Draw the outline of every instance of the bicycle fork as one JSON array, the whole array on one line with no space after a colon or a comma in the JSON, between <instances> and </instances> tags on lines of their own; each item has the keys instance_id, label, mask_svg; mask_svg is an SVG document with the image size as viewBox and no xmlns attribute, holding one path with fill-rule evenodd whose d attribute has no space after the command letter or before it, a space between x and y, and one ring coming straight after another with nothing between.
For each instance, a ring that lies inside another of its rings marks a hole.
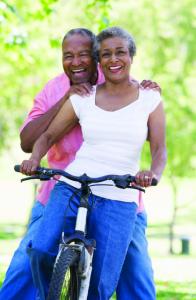
<instances>
[{"instance_id":1,"label":"bicycle fork","mask_svg":"<svg viewBox=\"0 0 196 300\"><path fill-rule=\"evenodd\" d=\"M90 282L91 275L92 271L92 265L93 255L95 247L95 241L90 241L85 239L84 243L81 250L79 266L79 270L78 270L80 275L81 281L79 296L78 300L87 300L88 293ZM88 204L89 190L88 186L82 188L82 195L79 208L78 209L77 217L76 221L75 232L80 233L84 236L84 234L86 231L86 224L88 209Z\"/></svg>"}]
</instances>

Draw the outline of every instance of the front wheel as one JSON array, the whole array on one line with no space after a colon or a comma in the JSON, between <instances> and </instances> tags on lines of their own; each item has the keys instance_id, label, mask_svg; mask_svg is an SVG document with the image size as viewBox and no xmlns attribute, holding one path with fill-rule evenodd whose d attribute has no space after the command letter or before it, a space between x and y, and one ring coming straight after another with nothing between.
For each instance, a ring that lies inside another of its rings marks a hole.
<instances>
[{"instance_id":1,"label":"front wheel","mask_svg":"<svg viewBox=\"0 0 196 300\"><path fill-rule=\"evenodd\" d=\"M79 252L73 249L69 248L65 249L62 249L58 256L57 257L54 267L49 289L47 300L78 300L79 295L80 283L80 279L79 279L76 267L79 257Z\"/></svg>"}]
</instances>

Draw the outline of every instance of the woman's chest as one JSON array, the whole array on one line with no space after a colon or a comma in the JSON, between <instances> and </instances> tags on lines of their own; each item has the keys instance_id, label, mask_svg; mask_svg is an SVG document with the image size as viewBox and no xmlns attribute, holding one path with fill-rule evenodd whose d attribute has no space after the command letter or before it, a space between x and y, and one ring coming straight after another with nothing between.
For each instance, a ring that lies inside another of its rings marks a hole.
<instances>
[{"instance_id":1,"label":"woman's chest","mask_svg":"<svg viewBox=\"0 0 196 300\"><path fill-rule=\"evenodd\" d=\"M147 128L148 116L143 109L140 109L140 107L125 108L118 111L112 112L108 112L98 108L92 109L90 113L90 111L86 111L81 117L80 122L82 130L84 141L91 143L133 143L134 141L143 142L146 138L147 132Z\"/></svg>"}]
</instances>

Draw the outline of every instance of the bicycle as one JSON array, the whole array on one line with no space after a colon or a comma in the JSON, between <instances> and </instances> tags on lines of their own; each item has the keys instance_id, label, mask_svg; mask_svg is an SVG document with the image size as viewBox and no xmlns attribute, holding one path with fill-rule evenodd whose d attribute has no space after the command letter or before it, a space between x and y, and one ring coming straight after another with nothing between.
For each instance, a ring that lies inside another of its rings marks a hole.
<instances>
[{"instance_id":1,"label":"bicycle","mask_svg":"<svg viewBox=\"0 0 196 300\"><path fill-rule=\"evenodd\" d=\"M96 247L96 241L91 239L86 239L86 224L89 205L90 186L93 184L97 184L107 180L112 181L115 186L122 189L129 188L136 189L145 192L144 189L136 185L132 186L131 183L135 182L135 177L129 174L123 175L107 175L96 178L92 178L84 174L80 176L74 176L62 170L45 168L38 167L34 175L21 179L21 182L28 180L35 179L46 180L55 179L55 176L62 176L71 180L79 182L81 185L80 191L81 191L80 203L78 209L76 220L75 233L66 239L62 233L62 240L59 245L59 251L55 261L47 298L47 300L57 300L61 299L68 300L86 300L87 298L92 268L93 253ZM16 172L20 172L20 166L16 165L14 168ZM152 185L156 185L158 181L154 178L152 181Z\"/></svg>"}]
</instances>

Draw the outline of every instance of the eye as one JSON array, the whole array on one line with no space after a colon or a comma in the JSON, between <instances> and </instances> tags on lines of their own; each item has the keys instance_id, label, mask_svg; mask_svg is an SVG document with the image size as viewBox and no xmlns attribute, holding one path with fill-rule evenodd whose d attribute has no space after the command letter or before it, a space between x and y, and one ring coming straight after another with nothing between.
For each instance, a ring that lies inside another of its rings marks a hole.
<instances>
[{"instance_id":1,"label":"eye","mask_svg":"<svg viewBox=\"0 0 196 300\"><path fill-rule=\"evenodd\" d=\"M68 60L72 59L72 55L70 54L64 54L63 57L64 60Z\"/></svg>"},{"instance_id":2,"label":"eye","mask_svg":"<svg viewBox=\"0 0 196 300\"><path fill-rule=\"evenodd\" d=\"M102 53L101 56L101 57L106 58L110 56L110 53L108 52L104 52L106 53Z\"/></svg>"},{"instance_id":3,"label":"eye","mask_svg":"<svg viewBox=\"0 0 196 300\"><path fill-rule=\"evenodd\" d=\"M86 52L84 52L79 54L81 55L79 56L84 57L90 57L90 54Z\"/></svg>"},{"instance_id":4,"label":"eye","mask_svg":"<svg viewBox=\"0 0 196 300\"><path fill-rule=\"evenodd\" d=\"M118 50L117 53L117 55L122 56L126 54L127 52L123 50Z\"/></svg>"}]
</instances>

